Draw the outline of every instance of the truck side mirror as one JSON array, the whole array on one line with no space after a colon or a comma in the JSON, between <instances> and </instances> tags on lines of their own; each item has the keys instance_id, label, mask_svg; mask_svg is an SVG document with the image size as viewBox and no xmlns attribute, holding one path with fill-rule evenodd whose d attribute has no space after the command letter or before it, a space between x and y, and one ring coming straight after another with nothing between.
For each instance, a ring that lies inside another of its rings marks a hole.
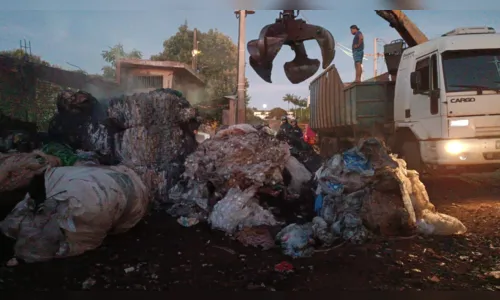
<instances>
[{"instance_id":1,"label":"truck side mirror","mask_svg":"<svg viewBox=\"0 0 500 300\"><path fill-rule=\"evenodd\" d=\"M421 75L420 71L415 71L410 74L410 83L411 87L414 91L418 91L420 89L421 83Z\"/></svg>"}]
</instances>

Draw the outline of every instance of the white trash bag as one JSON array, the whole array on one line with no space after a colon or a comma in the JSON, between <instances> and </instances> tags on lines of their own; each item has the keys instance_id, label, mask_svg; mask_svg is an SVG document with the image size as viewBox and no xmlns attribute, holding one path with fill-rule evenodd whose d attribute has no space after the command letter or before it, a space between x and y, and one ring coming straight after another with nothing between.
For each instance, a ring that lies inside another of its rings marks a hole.
<instances>
[{"instance_id":1,"label":"white trash bag","mask_svg":"<svg viewBox=\"0 0 500 300\"><path fill-rule=\"evenodd\" d=\"M257 187L252 187L243 191L238 188L231 188L223 199L220 200L214 207L209 217L209 222L213 229L217 229L230 234L234 233L236 230L245 227L251 227L263 225L273 226L278 224L272 213L260 206L255 198L253 198L257 190Z\"/></svg>"},{"instance_id":2,"label":"white trash bag","mask_svg":"<svg viewBox=\"0 0 500 300\"><path fill-rule=\"evenodd\" d=\"M45 261L51 259L79 255L100 246L107 234L122 233L134 227L145 215L149 202L148 190L136 173L125 166L101 167L61 167L49 169L45 174L45 184L47 198L41 207L35 207L35 201L28 195L13 210L0 225L2 232L6 235L17 240L14 248L15 256L29 262Z\"/></svg>"}]
</instances>

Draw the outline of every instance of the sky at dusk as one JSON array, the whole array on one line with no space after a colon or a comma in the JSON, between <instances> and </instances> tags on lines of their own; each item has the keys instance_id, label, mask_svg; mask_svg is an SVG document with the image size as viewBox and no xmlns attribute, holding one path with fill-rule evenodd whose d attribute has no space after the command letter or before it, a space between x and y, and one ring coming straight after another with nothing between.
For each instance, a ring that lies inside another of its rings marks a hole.
<instances>
[{"instance_id":1,"label":"sky at dusk","mask_svg":"<svg viewBox=\"0 0 500 300\"><path fill-rule=\"evenodd\" d=\"M126 0L118 1L88 0L80 3L75 1L53 0L38 1L30 0L18 0L11 3L2 3L0 10L0 50L9 50L18 48L20 38L31 41L32 52L50 63L74 70L73 64L90 73L101 73L101 69L105 64L101 56L101 51L121 42L128 52L134 48L141 51L146 59L162 51L162 42L176 33L178 27L187 20L189 26L204 31L215 28L231 37L237 43L238 33L238 21L229 2L219 2L209 10L205 2L189 1L189 10L178 1L169 6L166 0L152 0L139 2ZM353 39L348 26L355 24L359 26L366 39L365 53L374 53L373 39L378 38L378 52L382 52L382 44L400 38L395 30L389 27L387 22L376 15L373 4L354 9L349 6L350 1L336 1L342 9L334 10L311 10L301 11L302 17L311 23L322 26L331 31L337 42L349 47ZM500 30L500 1L478 1L474 2L458 0L453 1L441 0L439 5L429 5L433 8L446 9L446 3L454 3L454 9L461 8L461 10L432 10L406 11L407 14L429 38L434 38L457 27L478 26L490 26ZM265 83L247 64L246 72L250 85L251 107L261 108L264 103L270 108L277 106L287 107L282 100L284 94L291 93L306 97L309 93L309 81L294 85L288 82L283 71L283 64L293 59L293 53L286 45L275 59L272 77L274 84ZM256 14L248 16L246 35L247 41L258 37L261 28L266 24L273 23L279 12L275 10L257 10ZM353 59L337 49L337 54L334 61L344 82L352 81L354 77ZM316 41L308 41L306 46L310 58L322 58ZM365 79L373 76L373 60L364 62ZM386 71L384 60L378 59L379 74ZM486 6L495 9L485 10Z\"/></svg>"}]
</instances>

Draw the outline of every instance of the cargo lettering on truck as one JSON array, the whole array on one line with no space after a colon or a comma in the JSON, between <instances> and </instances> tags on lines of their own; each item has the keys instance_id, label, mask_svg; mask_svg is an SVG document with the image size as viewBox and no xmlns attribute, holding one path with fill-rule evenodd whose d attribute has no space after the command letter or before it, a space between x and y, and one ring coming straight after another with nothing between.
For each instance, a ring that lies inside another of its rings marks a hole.
<instances>
[{"instance_id":1,"label":"cargo lettering on truck","mask_svg":"<svg viewBox=\"0 0 500 300\"><path fill-rule=\"evenodd\" d=\"M454 98L450 99L450 102L453 103L466 103L475 102L476 100L476 99L472 97L467 97L469 98Z\"/></svg>"}]
</instances>

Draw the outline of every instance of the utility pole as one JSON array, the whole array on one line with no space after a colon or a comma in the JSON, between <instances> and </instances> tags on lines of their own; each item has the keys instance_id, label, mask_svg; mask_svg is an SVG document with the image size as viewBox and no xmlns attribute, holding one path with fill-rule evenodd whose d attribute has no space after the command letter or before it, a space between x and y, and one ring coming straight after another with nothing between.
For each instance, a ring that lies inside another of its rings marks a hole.
<instances>
[{"instance_id":1,"label":"utility pole","mask_svg":"<svg viewBox=\"0 0 500 300\"><path fill-rule=\"evenodd\" d=\"M247 14L254 14L256 11L246 10L239 10L235 12L236 16L239 20L239 27L238 50L238 70L237 93L237 123L241 124L246 122L245 85L245 43L246 39L245 35L246 27L246 18Z\"/></svg>"},{"instance_id":2,"label":"utility pole","mask_svg":"<svg viewBox=\"0 0 500 300\"><path fill-rule=\"evenodd\" d=\"M374 78L377 77L377 64L378 60L377 43L378 38L374 38L374 45L373 43L374 49L374 53L373 70L374 74L373 76Z\"/></svg>"},{"instance_id":3,"label":"utility pole","mask_svg":"<svg viewBox=\"0 0 500 300\"><path fill-rule=\"evenodd\" d=\"M197 34L197 30L195 27L194 31L193 42L192 61L192 68L196 73L197 71L197 59L198 49Z\"/></svg>"}]
</instances>

